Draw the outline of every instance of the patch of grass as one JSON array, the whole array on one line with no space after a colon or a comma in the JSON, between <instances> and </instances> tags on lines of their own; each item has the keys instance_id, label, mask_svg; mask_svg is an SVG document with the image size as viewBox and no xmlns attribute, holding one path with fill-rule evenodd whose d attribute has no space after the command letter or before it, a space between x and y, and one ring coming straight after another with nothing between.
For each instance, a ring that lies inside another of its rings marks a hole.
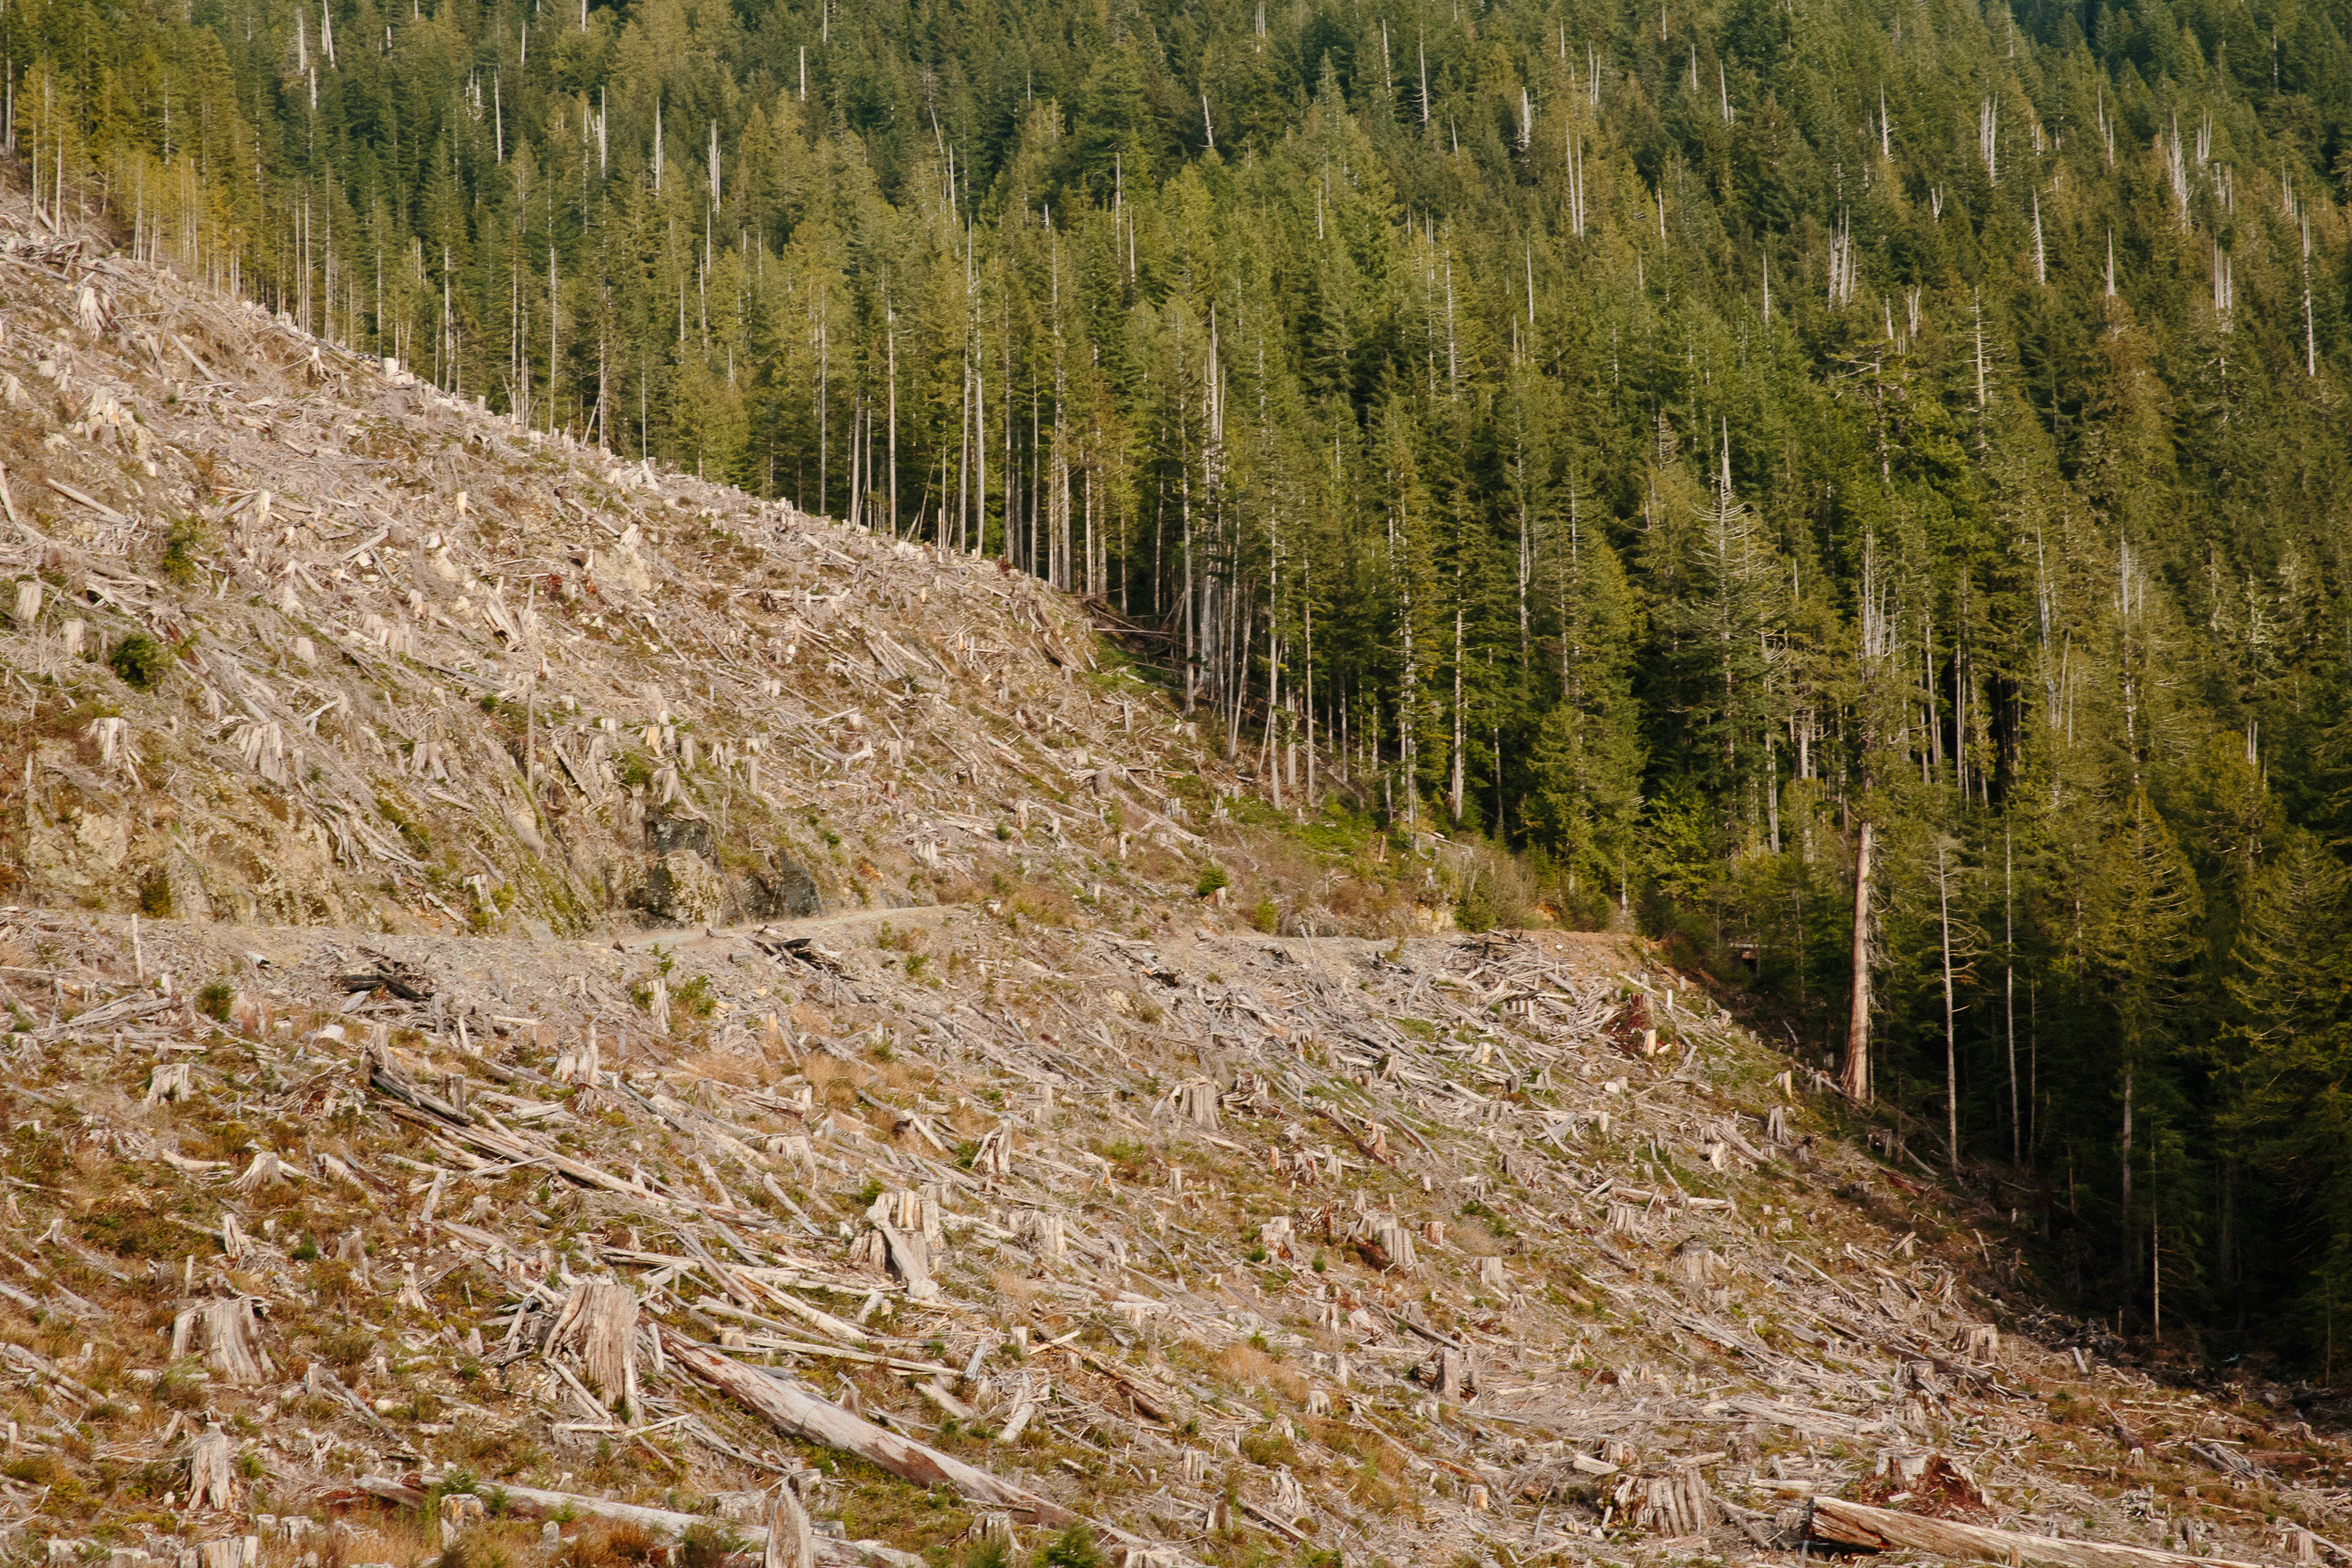
<instances>
[{"instance_id":1,"label":"patch of grass","mask_svg":"<svg viewBox=\"0 0 2352 1568\"><path fill-rule=\"evenodd\" d=\"M477 1536L454 1541L435 1559L435 1568L508 1568L509 1558L497 1543L483 1540Z\"/></svg>"},{"instance_id":2,"label":"patch of grass","mask_svg":"<svg viewBox=\"0 0 2352 1568\"><path fill-rule=\"evenodd\" d=\"M720 1568L745 1545L741 1537L721 1526L698 1524L689 1528L672 1559L679 1568Z\"/></svg>"},{"instance_id":3,"label":"patch of grass","mask_svg":"<svg viewBox=\"0 0 2352 1568\"><path fill-rule=\"evenodd\" d=\"M404 809L401 803L385 795L378 795L376 801L377 811L397 830L409 851L420 858L428 858L431 853L431 842L428 831Z\"/></svg>"},{"instance_id":4,"label":"patch of grass","mask_svg":"<svg viewBox=\"0 0 2352 1568\"><path fill-rule=\"evenodd\" d=\"M375 1338L361 1326L346 1326L325 1335L320 1343L320 1354L339 1370L349 1371L362 1365L375 1349Z\"/></svg>"},{"instance_id":5,"label":"patch of grass","mask_svg":"<svg viewBox=\"0 0 2352 1568\"><path fill-rule=\"evenodd\" d=\"M145 1197L127 1196L96 1203L81 1219L80 1228L86 1240L119 1256L173 1259L190 1250L194 1239L190 1230L157 1210Z\"/></svg>"},{"instance_id":6,"label":"patch of grass","mask_svg":"<svg viewBox=\"0 0 2352 1568\"><path fill-rule=\"evenodd\" d=\"M1095 1152L1125 1170L1132 1171L1147 1166L1151 1158L1150 1150L1143 1145L1131 1139L1120 1139L1096 1143L1092 1146Z\"/></svg>"},{"instance_id":7,"label":"patch of grass","mask_svg":"<svg viewBox=\"0 0 2352 1568\"><path fill-rule=\"evenodd\" d=\"M209 1401L209 1387L184 1372L173 1371L161 1378L154 1388L159 1402L169 1408L185 1411L202 1408Z\"/></svg>"}]
</instances>

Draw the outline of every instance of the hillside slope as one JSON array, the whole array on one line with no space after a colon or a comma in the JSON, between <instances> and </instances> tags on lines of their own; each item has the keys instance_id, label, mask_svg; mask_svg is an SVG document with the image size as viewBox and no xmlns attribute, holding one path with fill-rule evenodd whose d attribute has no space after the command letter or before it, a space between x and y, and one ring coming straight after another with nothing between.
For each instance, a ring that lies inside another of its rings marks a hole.
<instances>
[{"instance_id":1,"label":"hillside slope","mask_svg":"<svg viewBox=\"0 0 2352 1568\"><path fill-rule=\"evenodd\" d=\"M10 1238L0 1249L0 1529L15 1556L182 1563L612 1563L655 1556L682 1513L787 1560L985 1562L1087 1522L1103 1548L1158 1562L1794 1555L1817 1493L2008 1528L2250 1558L2310 1550L2337 1525L2346 1450L2255 1384L2198 1392L2098 1358L2097 1338L2037 1317L2000 1225L1891 1144L1882 1158L1849 1141L1841 1109L1632 941L1564 935L1292 936L1231 929L1196 871L1230 865L1290 928L1321 921L1331 881L1283 880L1272 832L1199 834L1222 787L1185 724L1136 681L1100 673L1084 622L1031 584L513 431L141 268L32 232L21 216L0 265L10 535L8 908L0 910L0 1170Z\"/></svg>"},{"instance_id":2,"label":"hillside slope","mask_svg":"<svg viewBox=\"0 0 2352 1568\"><path fill-rule=\"evenodd\" d=\"M30 813L12 815L0 851L0 894L241 921L578 932L618 920L689 926L866 904L931 903L1006 878L1057 902L1188 891L1203 842L1175 816L1210 816L1232 779L1131 674L1098 668L1089 626L1064 599L991 563L870 535L515 426L148 266L106 255L100 235L46 236L20 198L1 211L0 450L11 498L0 567L17 578L0 657L14 672L0 720L20 736Z\"/></svg>"}]
</instances>

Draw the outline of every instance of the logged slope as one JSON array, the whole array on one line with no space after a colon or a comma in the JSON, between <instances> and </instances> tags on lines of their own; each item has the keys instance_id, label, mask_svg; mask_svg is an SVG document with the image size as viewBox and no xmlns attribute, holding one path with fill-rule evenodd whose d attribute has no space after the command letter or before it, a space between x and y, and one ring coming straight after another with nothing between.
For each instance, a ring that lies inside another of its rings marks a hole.
<instances>
[{"instance_id":1,"label":"logged slope","mask_svg":"<svg viewBox=\"0 0 2352 1568\"><path fill-rule=\"evenodd\" d=\"M246 921L575 932L633 916L674 926L958 896L1002 877L1051 905L1190 889L1202 842L1169 816L1212 800L1187 734L1130 675L1097 670L1091 630L1067 601L988 562L879 538L514 426L141 264L104 258L94 239L47 240L19 200L0 284L0 452L13 498L0 566L20 580L0 645L30 800L0 846L0 894Z\"/></svg>"},{"instance_id":2,"label":"logged slope","mask_svg":"<svg viewBox=\"0 0 2352 1568\"><path fill-rule=\"evenodd\" d=\"M2039 1532L2271 1556L2335 1517L2344 1449L2292 1420L2281 1390L2164 1387L2033 1316L1994 1214L1966 1209L1898 1148L1885 1163L1843 1141L1836 1107L1638 944L1601 936L1299 937L1220 930L1194 876L1212 858L1295 925L1324 918L1271 839L1169 820L1171 786L1205 768L1163 704L1089 671L1090 635L1066 606L1014 580L512 432L146 271L19 233L0 265L14 618L7 631L12 907L0 910L0 1173L11 1240L0 1249L0 1528L11 1552L146 1560L360 1563L640 1559L686 1513L774 1543L774 1560L986 1560L988 1541L1089 1521L1105 1545L1226 1563L1335 1552L1385 1560L1793 1552L1814 1492ZM818 1525L804 1555L772 1485L783 1477Z\"/></svg>"}]
</instances>

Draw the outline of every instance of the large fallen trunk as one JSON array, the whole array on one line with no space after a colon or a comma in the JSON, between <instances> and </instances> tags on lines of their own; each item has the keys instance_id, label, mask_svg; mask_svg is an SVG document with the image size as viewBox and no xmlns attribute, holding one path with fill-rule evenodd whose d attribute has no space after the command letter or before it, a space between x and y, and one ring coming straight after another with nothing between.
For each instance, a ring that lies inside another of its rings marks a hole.
<instances>
[{"instance_id":1,"label":"large fallen trunk","mask_svg":"<svg viewBox=\"0 0 2352 1568\"><path fill-rule=\"evenodd\" d=\"M635 1525L660 1536L679 1540L695 1528L720 1528L764 1554L771 1538L771 1527L717 1517L630 1504L598 1497L503 1483L491 1488L510 1513L520 1517L585 1516ZM815 1568L914 1568L924 1560L918 1556L869 1540L852 1541L811 1530L803 1513L800 1526ZM424 1489L384 1477L362 1477L355 1483L358 1492L399 1506L421 1508L431 1499Z\"/></svg>"},{"instance_id":2,"label":"large fallen trunk","mask_svg":"<svg viewBox=\"0 0 2352 1568\"><path fill-rule=\"evenodd\" d=\"M1044 1525L1059 1527L1090 1522L1048 1498L924 1444L900 1435L817 1397L791 1381L745 1365L663 1326L660 1330L663 1354L787 1434L851 1453L923 1488L944 1486L987 1507L1023 1513ZM1120 1541L1141 1544L1123 1532L1098 1525L1093 1528Z\"/></svg>"},{"instance_id":3,"label":"large fallen trunk","mask_svg":"<svg viewBox=\"0 0 2352 1568\"><path fill-rule=\"evenodd\" d=\"M1993 1528L1869 1506L1832 1497L1814 1498L1806 1532L1813 1541L1837 1546L1868 1550L1915 1549L1950 1558L2020 1565L2026 1562L2055 1563L2064 1568L2260 1568L2257 1564L2233 1560L2195 1557L2152 1548L2106 1542L2075 1540Z\"/></svg>"}]
</instances>

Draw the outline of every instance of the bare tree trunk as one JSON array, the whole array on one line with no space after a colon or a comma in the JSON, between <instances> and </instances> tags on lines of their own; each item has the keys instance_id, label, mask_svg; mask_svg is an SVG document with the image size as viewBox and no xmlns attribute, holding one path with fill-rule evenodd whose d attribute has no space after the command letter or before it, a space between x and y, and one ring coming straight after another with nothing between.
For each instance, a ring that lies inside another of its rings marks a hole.
<instances>
[{"instance_id":1,"label":"bare tree trunk","mask_svg":"<svg viewBox=\"0 0 2352 1568\"><path fill-rule=\"evenodd\" d=\"M1946 846L1939 844L1937 874L1947 1041L1947 1153L1950 1169L1958 1172L1956 1038L1953 972L1948 903L1948 879Z\"/></svg>"},{"instance_id":2,"label":"bare tree trunk","mask_svg":"<svg viewBox=\"0 0 2352 1568\"><path fill-rule=\"evenodd\" d=\"M1851 997L1847 1043L1838 1085L1851 1100L1867 1101L1871 1091L1869 1043L1870 986L1868 965L1868 912L1875 827L1867 817L1858 824L1855 869L1851 951Z\"/></svg>"},{"instance_id":3,"label":"bare tree trunk","mask_svg":"<svg viewBox=\"0 0 2352 1568\"><path fill-rule=\"evenodd\" d=\"M2123 1066L2121 1133L2121 1212L2125 1233L2131 1235L2133 1195L2133 1168L2135 1064L2127 1053Z\"/></svg>"},{"instance_id":4,"label":"bare tree trunk","mask_svg":"<svg viewBox=\"0 0 2352 1568\"><path fill-rule=\"evenodd\" d=\"M2011 1116L2012 1167L2022 1167L2022 1145L2015 1044L2014 989L2013 879L2013 844L2005 832L2005 1010L2010 1106Z\"/></svg>"},{"instance_id":5,"label":"bare tree trunk","mask_svg":"<svg viewBox=\"0 0 2352 1568\"><path fill-rule=\"evenodd\" d=\"M1461 592L1460 574L1457 568L1456 607L1454 621L1454 660L1453 704L1453 738L1448 811L1456 824L1460 822L1464 805L1464 747L1463 684L1464 614L1460 600Z\"/></svg>"}]
</instances>

